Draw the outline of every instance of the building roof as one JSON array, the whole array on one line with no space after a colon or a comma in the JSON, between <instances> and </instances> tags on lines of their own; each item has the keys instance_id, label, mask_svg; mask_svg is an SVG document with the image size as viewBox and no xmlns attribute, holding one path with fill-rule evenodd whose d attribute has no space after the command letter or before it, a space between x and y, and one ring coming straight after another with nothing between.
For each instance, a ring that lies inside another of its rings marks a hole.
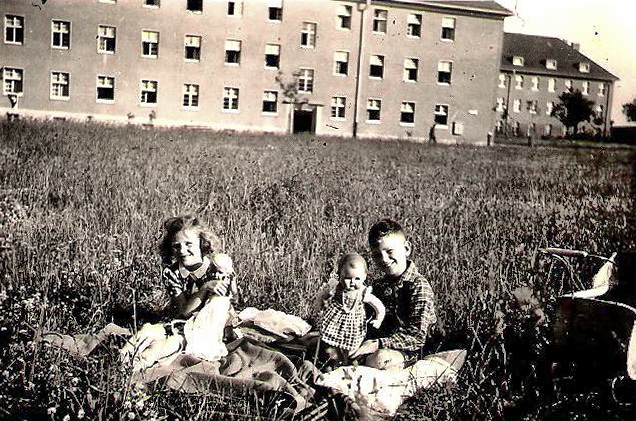
<instances>
[{"instance_id":1,"label":"building roof","mask_svg":"<svg viewBox=\"0 0 636 421\"><path fill-rule=\"evenodd\" d=\"M432 7L434 8L447 9L458 11L477 13L481 13L493 15L498 15L504 17L513 15L513 13L499 4L495 1L485 1L457 0L443 1L409 0L393 0L394 2L408 4Z\"/></svg>"},{"instance_id":2,"label":"building roof","mask_svg":"<svg viewBox=\"0 0 636 421\"><path fill-rule=\"evenodd\" d=\"M558 38L514 33L504 33L501 66L501 71L514 71L555 76L613 81L618 78L587 57L567 42ZM548 69L545 62L549 59L556 59L556 69ZM517 66L512 63L515 56L523 57L523 66ZM579 63L589 63L589 72L580 72Z\"/></svg>"}]
</instances>

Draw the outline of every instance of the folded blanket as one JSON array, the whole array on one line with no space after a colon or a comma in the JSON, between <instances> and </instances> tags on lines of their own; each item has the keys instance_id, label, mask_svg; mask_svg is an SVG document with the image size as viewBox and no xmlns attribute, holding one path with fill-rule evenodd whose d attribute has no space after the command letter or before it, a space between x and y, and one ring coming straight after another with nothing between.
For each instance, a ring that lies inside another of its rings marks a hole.
<instances>
[{"instance_id":1,"label":"folded blanket","mask_svg":"<svg viewBox=\"0 0 636 421\"><path fill-rule=\"evenodd\" d=\"M252 324L265 332L260 332L265 336L270 336L275 335L271 338L275 340L280 339L289 340L295 337L299 337L308 333L311 327L306 321L299 317L272 309L262 310L252 307L248 307L239 313L238 316L240 323L238 329L240 332L244 327L248 336L253 332L249 330Z\"/></svg>"}]
</instances>

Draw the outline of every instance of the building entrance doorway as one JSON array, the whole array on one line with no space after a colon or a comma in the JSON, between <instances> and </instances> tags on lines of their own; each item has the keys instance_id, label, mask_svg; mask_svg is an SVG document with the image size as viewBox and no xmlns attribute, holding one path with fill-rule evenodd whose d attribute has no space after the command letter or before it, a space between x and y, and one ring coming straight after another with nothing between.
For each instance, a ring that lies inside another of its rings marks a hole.
<instances>
[{"instance_id":1,"label":"building entrance doorway","mask_svg":"<svg viewBox=\"0 0 636 421\"><path fill-rule=\"evenodd\" d=\"M293 133L315 133L315 128L316 124L315 119L316 111L313 106L311 110L303 109L295 109L293 117Z\"/></svg>"}]
</instances>

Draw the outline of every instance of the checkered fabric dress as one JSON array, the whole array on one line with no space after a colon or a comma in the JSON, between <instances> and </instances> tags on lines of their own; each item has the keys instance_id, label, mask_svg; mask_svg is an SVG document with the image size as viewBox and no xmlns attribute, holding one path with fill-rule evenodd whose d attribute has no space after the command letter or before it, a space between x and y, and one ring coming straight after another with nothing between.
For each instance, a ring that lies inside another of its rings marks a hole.
<instances>
[{"instance_id":1,"label":"checkered fabric dress","mask_svg":"<svg viewBox=\"0 0 636 421\"><path fill-rule=\"evenodd\" d=\"M321 340L330 345L347 351L350 353L358 349L364 340L367 332L366 325L366 317L363 299L369 289L365 288L364 290L345 291L337 290L331 301L325 310L320 322Z\"/></svg>"}]
</instances>

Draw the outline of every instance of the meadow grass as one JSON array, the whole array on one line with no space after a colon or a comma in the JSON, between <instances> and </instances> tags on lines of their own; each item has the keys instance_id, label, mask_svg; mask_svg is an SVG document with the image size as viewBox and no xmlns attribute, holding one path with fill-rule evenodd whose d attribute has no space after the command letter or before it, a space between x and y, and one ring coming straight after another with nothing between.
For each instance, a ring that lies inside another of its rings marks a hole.
<instances>
[{"instance_id":1,"label":"meadow grass","mask_svg":"<svg viewBox=\"0 0 636 421\"><path fill-rule=\"evenodd\" d=\"M113 419L131 415L143 418L240 419L253 410L227 399L222 402L153 390L137 390L126 384L125 377L108 362L115 354L106 350L84 361L74 361L62 352L41 346L34 338L41 332L86 333L104 327L121 308L156 309L165 298L160 281L160 261L156 247L165 217L196 211L223 240L224 248L235 260L245 305L280 310L310 319L311 300L342 252L357 251L369 258L366 236L370 226L380 218L391 217L403 224L414 247L413 258L436 292L437 310L447 335L446 347L461 346L470 352L456 390L422 394L401 412L403 419L498 419L514 412L516 417L534 417L546 408L529 403L537 386L541 343L549 340L549 303L555 290L541 271L532 269L536 248L550 246L576 248L607 255L616 250L634 249L636 223L633 202L636 159L631 149L569 149L510 147L453 147L394 142L329 139L306 136L262 136L177 129L154 130L103 125L22 121L0 125L0 277L0 401L6 402L0 412L20 416L77 417ZM540 322L517 307L512 291L525 286L545 304L548 321ZM580 265L582 272L596 269Z\"/></svg>"}]
</instances>

